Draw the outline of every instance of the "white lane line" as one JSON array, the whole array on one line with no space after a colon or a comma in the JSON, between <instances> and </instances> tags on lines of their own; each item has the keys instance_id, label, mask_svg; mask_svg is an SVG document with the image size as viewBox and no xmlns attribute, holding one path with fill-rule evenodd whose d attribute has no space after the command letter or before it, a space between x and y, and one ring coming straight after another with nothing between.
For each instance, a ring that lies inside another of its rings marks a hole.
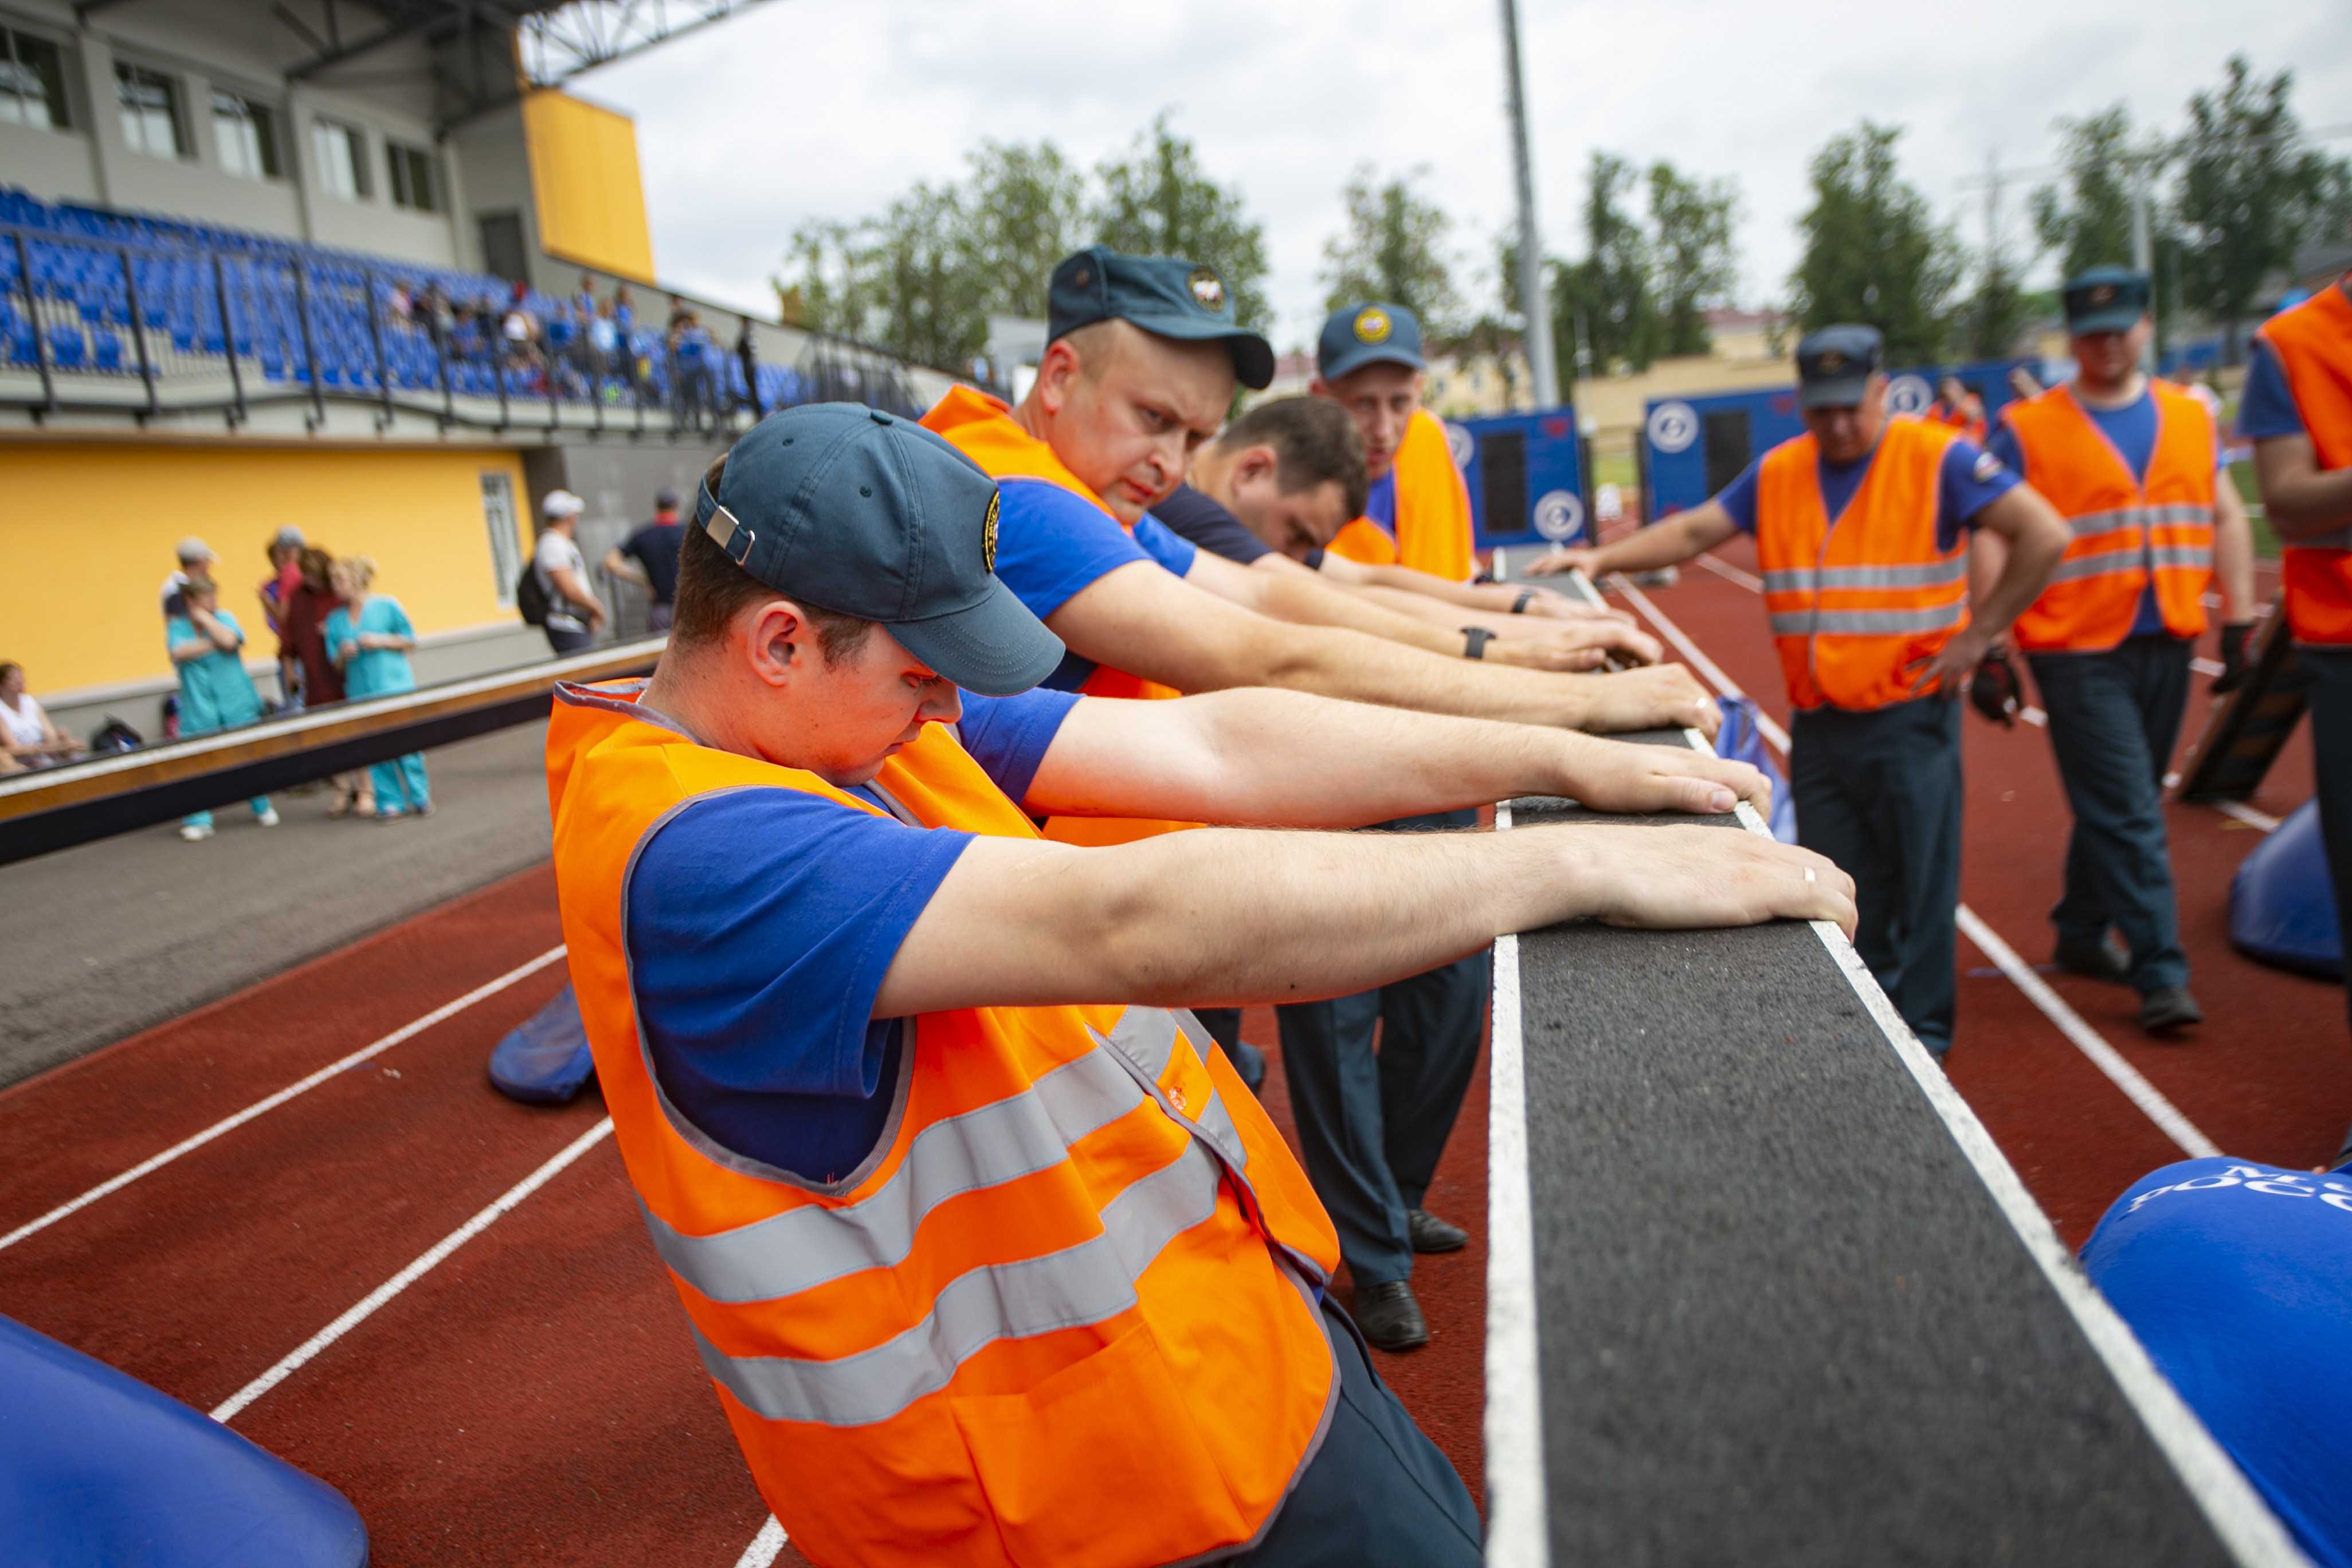
<instances>
[{"instance_id":1,"label":"white lane line","mask_svg":"<svg viewBox=\"0 0 2352 1568\"><path fill-rule=\"evenodd\" d=\"M1549 1560L1549 1527L1538 1371L1537 1293L1526 1103L1518 942L1516 935L1504 935L1495 944L1489 1075L1489 1212L1484 1438L1487 1500L1487 1563L1496 1568L1541 1568ZM1496 831L1511 829L1512 809L1505 803L1496 807Z\"/></svg>"},{"instance_id":2,"label":"white lane line","mask_svg":"<svg viewBox=\"0 0 2352 1568\"><path fill-rule=\"evenodd\" d=\"M543 953L232 1115L90 1189L0 1237L2 1251L287 1102L353 1067L362 1063L510 986L564 956L565 947L559 945Z\"/></svg>"},{"instance_id":3,"label":"white lane line","mask_svg":"<svg viewBox=\"0 0 2352 1568\"><path fill-rule=\"evenodd\" d=\"M2280 819L2239 802L2228 800L2217 800L2210 803L2215 809L2239 821L2259 829L2266 834L2276 831L2281 825Z\"/></svg>"},{"instance_id":4,"label":"white lane line","mask_svg":"<svg viewBox=\"0 0 2352 1568\"><path fill-rule=\"evenodd\" d=\"M1916 1083L2015 1234L2192 1495L2224 1545L2242 1564L2271 1568L2308 1568L2308 1562L2241 1471L2151 1363L2134 1333L2094 1288L1980 1121L1904 1021L1835 923L1814 921L1812 928ZM1958 910L1965 931L1990 955L1996 943L2012 965L2016 957L1963 905ZM1769 834L1761 817L1743 803L1739 819L1752 833ZM2147 1092L2200 1141L2203 1138L2150 1087ZM2021 963L2010 977L2048 990ZM1687 731L1695 749L1710 750L1695 731ZM1652 616L1662 631L1671 623Z\"/></svg>"},{"instance_id":5,"label":"white lane line","mask_svg":"<svg viewBox=\"0 0 2352 1568\"><path fill-rule=\"evenodd\" d=\"M1764 587L1762 579L1719 559L1711 552L1703 552L1694 558L1694 563L1752 592L1760 593Z\"/></svg>"},{"instance_id":6,"label":"white lane line","mask_svg":"<svg viewBox=\"0 0 2352 1568\"><path fill-rule=\"evenodd\" d=\"M610 1133L614 1125L607 1116L505 1193L211 1412L212 1419L225 1424L388 1303L467 1242L517 1206Z\"/></svg>"},{"instance_id":7,"label":"white lane line","mask_svg":"<svg viewBox=\"0 0 2352 1568\"><path fill-rule=\"evenodd\" d=\"M1965 903L1958 910L1959 929L2114 1084L2191 1158L2218 1157L2222 1152L2061 997L2028 964Z\"/></svg>"},{"instance_id":8,"label":"white lane line","mask_svg":"<svg viewBox=\"0 0 2352 1568\"><path fill-rule=\"evenodd\" d=\"M2226 667L2221 662L2200 657L2195 657L2190 660L2193 671L2210 677L2218 677L2224 673Z\"/></svg>"},{"instance_id":9,"label":"white lane line","mask_svg":"<svg viewBox=\"0 0 2352 1568\"><path fill-rule=\"evenodd\" d=\"M787 1540L786 1533L777 1520L771 1515L760 1531L739 1557L734 1568L770 1568L781 1552Z\"/></svg>"}]
</instances>

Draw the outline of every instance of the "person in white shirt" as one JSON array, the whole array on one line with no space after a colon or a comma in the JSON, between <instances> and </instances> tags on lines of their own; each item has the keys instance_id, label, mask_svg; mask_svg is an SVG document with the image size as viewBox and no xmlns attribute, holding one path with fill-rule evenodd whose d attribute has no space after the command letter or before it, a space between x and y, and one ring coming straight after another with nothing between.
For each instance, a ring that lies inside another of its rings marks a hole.
<instances>
[{"instance_id":1,"label":"person in white shirt","mask_svg":"<svg viewBox=\"0 0 2352 1568\"><path fill-rule=\"evenodd\" d=\"M22 667L14 661L0 662L0 774L71 759L84 750L80 742L58 731L39 704L29 696Z\"/></svg>"},{"instance_id":2,"label":"person in white shirt","mask_svg":"<svg viewBox=\"0 0 2352 1568\"><path fill-rule=\"evenodd\" d=\"M573 537L585 503L576 494L562 489L548 493L542 503L543 526L534 552L533 568L551 607L543 626L552 651L561 657L590 648L605 618L605 608L589 583L585 560Z\"/></svg>"}]
</instances>

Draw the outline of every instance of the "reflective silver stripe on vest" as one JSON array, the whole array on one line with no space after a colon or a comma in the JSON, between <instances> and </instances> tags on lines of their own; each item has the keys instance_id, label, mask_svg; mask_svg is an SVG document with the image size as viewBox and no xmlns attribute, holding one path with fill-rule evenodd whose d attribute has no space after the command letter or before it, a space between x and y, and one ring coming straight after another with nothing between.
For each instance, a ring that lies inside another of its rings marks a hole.
<instances>
[{"instance_id":1,"label":"reflective silver stripe on vest","mask_svg":"<svg viewBox=\"0 0 2352 1568\"><path fill-rule=\"evenodd\" d=\"M2213 559L2212 551L2209 545L2167 545L2155 547L2151 552L2153 563L2158 569L2175 568L2195 570L2211 570Z\"/></svg>"},{"instance_id":2,"label":"reflective silver stripe on vest","mask_svg":"<svg viewBox=\"0 0 2352 1568\"><path fill-rule=\"evenodd\" d=\"M2053 573L2050 583L2074 582L2100 576L2140 574L2152 563L2155 567L2210 570L2213 557L2209 545L2166 545L2148 551L2115 551L2063 560Z\"/></svg>"},{"instance_id":3,"label":"reflective silver stripe on vest","mask_svg":"<svg viewBox=\"0 0 2352 1568\"><path fill-rule=\"evenodd\" d=\"M1213 1092L1212 1097L1196 1120L1198 1130L1236 1171L1247 1170L1248 1152L1229 1111L1217 1093Z\"/></svg>"},{"instance_id":4,"label":"reflective silver stripe on vest","mask_svg":"<svg viewBox=\"0 0 2352 1568\"><path fill-rule=\"evenodd\" d=\"M1161 1008L1129 1006L1108 1034L1096 1036L1156 1083L1170 1066L1180 1031L1174 1015Z\"/></svg>"},{"instance_id":5,"label":"reflective silver stripe on vest","mask_svg":"<svg viewBox=\"0 0 2352 1568\"><path fill-rule=\"evenodd\" d=\"M916 1229L933 1208L950 1198L1051 1168L1067 1157L1067 1146L1148 1101L1125 1068L1098 1047L1047 1074L1027 1090L927 1126L915 1137L900 1166L875 1194L846 1206L804 1205L749 1225L708 1236L686 1236L646 1209L647 1227L664 1262L695 1289L714 1301L737 1303L781 1299L864 1269L898 1265L911 1253Z\"/></svg>"},{"instance_id":6,"label":"reflective silver stripe on vest","mask_svg":"<svg viewBox=\"0 0 2352 1568\"><path fill-rule=\"evenodd\" d=\"M1953 560L1906 565L1864 565L1815 568L1799 567L1768 571L1764 575L1765 593L1881 589L1912 589L1948 585L1964 580L1968 564L1964 556Z\"/></svg>"},{"instance_id":7,"label":"reflective silver stripe on vest","mask_svg":"<svg viewBox=\"0 0 2352 1568\"><path fill-rule=\"evenodd\" d=\"M710 1375L749 1408L766 1419L850 1426L886 1420L949 1384L962 1363L991 1343L1101 1321L1139 1304L1133 1282L1174 1238L1212 1216L1220 1189L1220 1168L1204 1149L1190 1144L1176 1162L1133 1184L1102 1211L1103 1235L1039 1258L971 1269L942 1288L925 1319L873 1349L833 1360L725 1355L696 1331L696 1345Z\"/></svg>"},{"instance_id":8,"label":"reflective silver stripe on vest","mask_svg":"<svg viewBox=\"0 0 2352 1568\"><path fill-rule=\"evenodd\" d=\"M2068 520L2073 534L2079 539L2114 532L2164 526L2194 525L2211 526L2214 509L2202 503L2168 503L2158 505L2125 507L2078 515Z\"/></svg>"},{"instance_id":9,"label":"reflective silver stripe on vest","mask_svg":"<svg viewBox=\"0 0 2352 1568\"><path fill-rule=\"evenodd\" d=\"M1956 604L1907 610L1873 610L1812 609L1772 613L1768 619L1774 636L1808 637L1816 635L1888 636L1926 633L1958 626L1966 615L1966 605Z\"/></svg>"}]
</instances>

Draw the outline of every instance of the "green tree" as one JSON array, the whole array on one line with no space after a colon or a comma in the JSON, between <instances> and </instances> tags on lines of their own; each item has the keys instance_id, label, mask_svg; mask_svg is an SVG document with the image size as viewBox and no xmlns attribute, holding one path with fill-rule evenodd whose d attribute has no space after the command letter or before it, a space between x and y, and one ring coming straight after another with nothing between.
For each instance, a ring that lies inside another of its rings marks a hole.
<instances>
[{"instance_id":1,"label":"green tree","mask_svg":"<svg viewBox=\"0 0 2352 1568\"><path fill-rule=\"evenodd\" d=\"M1413 183L1425 170L1381 182L1367 164L1353 173L1343 191L1347 227L1325 244L1326 309L1334 310L1364 300L1404 305L1419 318L1427 334L1445 337L1457 322L1458 300L1445 251L1452 222L1443 208L1419 195Z\"/></svg>"},{"instance_id":2,"label":"green tree","mask_svg":"<svg viewBox=\"0 0 2352 1568\"><path fill-rule=\"evenodd\" d=\"M1963 307L1958 327L1962 344L1969 357L1982 359L2003 357L2013 352L2017 340L2033 316L2033 308L2021 285L2021 276L2004 249L1995 245L1982 255L1978 288Z\"/></svg>"},{"instance_id":3,"label":"green tree","mask_svg":"<svg viewBox=\"0 0 2352 1568\"><path fill-rule=\"evenodd\" d=\"M2251 313L2273 273L2292 268L2298 248L2324 222L2333 190L2334 163L2322 153L2300 145L2299 127L2290 106L2291 72L2283 70L2266 81L2255 79L2244 56L2232 56L2221 89L2194 94L2189 103L2190 126L2179 147L2181 162L2175 203L2182 231L2179 277L2182 301L2223 324L2231 361L2237 359L2241 322Z\"/></svg>"},{"instance_id":4,"label":"green tree","mask_svg":"<svg viewBox=\"0 0 2352 1568\"><path fill-rule=\"evenodd\" d=\"M1940 356L1947 340L1947 304L1958 280L1958 245L1953 236L1934 222L1926 197L1900 177L1895 152L1901 130L1864 121L1854 132L1832 139L1812 161L1813 204L1799 222L1805 242L1802 258L1790 277L1792 311L1806 331L1845 321L1874 325L1883 333L1890 364L1928 363Z\"/></svg>"},{"instance_id":5,"label":"green tree","mask_svg":"<svg viewBox=\"0 0 2352 1568\"><path fill-rule=\"evenodd\" d=\"M1659 339L1656 297L1652 289L1652 250L1648 237L1625 204L1638 183L1638 174L1626 159L1596 150L1588 165L1583 216L1588 249L1583 261L1550 264L1556 353L1563 363L1576 363L1577 330L1581 326L1591 374L1606 374L1620 366L1639 371L1654 358Z\"/></svg>"},{"instance_id":6,"label":"green tree","mask_svg":"<svg viewBox=\"0 0 2352 1568\"><path fill-rule=\"evenodd\" d=\"M1737 185L1729 180L1705 181L1681 174L1668 162L1653 163L1648 177L1657 321L1657 352L1663 356L1704 354L1711 346L1705 311L1727 300L1738 277L1731 237L1738 207Z\"/></svg>"},{"instance_id":7,"label":"green tree","mask_svg":"<svg viewBox=\"0 0 2352 1568\"><path fill-rule=\"evenodd\" d=\"M1179 256L1212 267L1224 283L1241 325L1265 327L1272 315L1264 287L1268 269L1262 226L1248 215L1238 191L1220 185L1202 170L1194 144L1171 129L1169 111L1163 110L1124 155L1105 162L1097 171L1101 191L1091 218L1097 239L1127 253Z\"/></svg>"},{"instance_id":8,"label":"green tree","mask_svg":"<svg viewBox=\"0 0 2352 1568\"><path fill-rule=\"evenodd\" d=\"M1053 142L1041 141L1034 145L985 142L971 154L955 216L961 263L970 275L961 281L982 312L1043 318L1050 272L1058 262L1086 243L1087 180Z\"/></svg>"},{"instance_id":9,"label":"green tree","mask_svg":"<svg viewBox=\"0 0 2352 1568\"><path fill-rule=\"evenodd\" d=\"M2071 277L2097 265L2127 264L2132 255L2132 183L2129 163L2130 119L2121 103L2082 119L2059 119L2064 183L2039 187L2030 198L2030 210L2041 248L2059 254L2062 277Z\"/></svg>"}]
</instances>

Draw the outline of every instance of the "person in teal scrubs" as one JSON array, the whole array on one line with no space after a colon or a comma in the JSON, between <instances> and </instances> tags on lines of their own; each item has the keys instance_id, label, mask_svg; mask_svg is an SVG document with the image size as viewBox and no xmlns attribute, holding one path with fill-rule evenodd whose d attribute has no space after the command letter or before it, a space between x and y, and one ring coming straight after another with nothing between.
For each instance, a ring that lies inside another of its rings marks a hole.
<instances>
[{"instance_id":1,"label":"person in teal scrubs","mask_svg":"<svg viewBox=\"0 0 2352 1568\"><path fill-rule=\"evenodd\" d=\"M416 689L408 653L416 641L412 624L397 599L370 592L376 563L363 556L340 559L332 569L332 583L343 604L329 615L323 633L329 658L342 669L346 699L354 701ZM406 815L429 816L433 810L422 753L411 753L371 769L380 821L395 820Z\"/></svg>"},{"instance_id":2,"label":"person in teal scrubs","mask_svg":"<svg viewBox=\"0 0 2352 1568\"><path fill-rule=\"evenodd\" d=\"M262 702L240 656L245 636L234 616L218 608L216 586L208 579L192 576L174 597L166 619L167 649L176 668L179 683L180 736L189 738L253 722L262 715ZM214 820L208 810L184 816L179 832L184 839L194 843L214 835ZM248 803L257 822L266 828L277 826L279 819L268 796L257 796Z\"/></svg>"}]
</instances>

